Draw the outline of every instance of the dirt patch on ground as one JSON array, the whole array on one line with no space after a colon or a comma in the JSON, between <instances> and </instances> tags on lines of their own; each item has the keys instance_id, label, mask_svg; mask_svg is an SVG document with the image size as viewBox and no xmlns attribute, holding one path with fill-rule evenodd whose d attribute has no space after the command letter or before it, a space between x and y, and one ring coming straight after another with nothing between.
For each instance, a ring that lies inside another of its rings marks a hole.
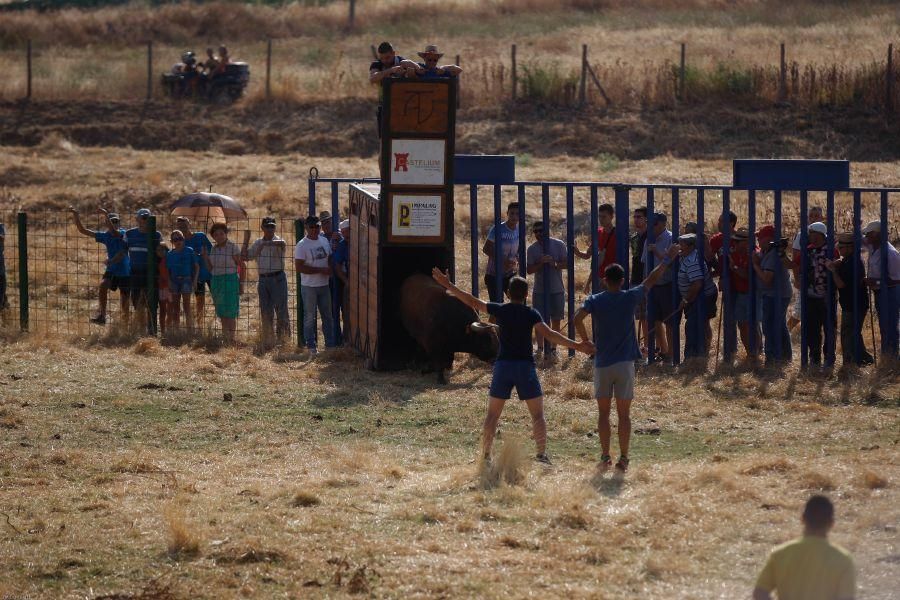
<instances>
[{"instance_id":1,"label":"dirt patch on ground","mask_svg":"<svg viewBox=\"0 0 900 600\"><path fill-rule=\"evenodd\" d=\"M458 153L527 153L538 157L555 155L592 156L606 153L622 159L638 160L662 156L705 158L730 158L738 156L843 158L854 160L888 160L900 157L900 122L869 111L846 109L803 111L794 108L697 106L647 111L605 111L529 105L487 109L462 109L458 116ZM366 157L378 153L373 101L348 99L331 102L287 105L256 103L226 108L170 102L131 103L125 102L0 102L0 145L35 146L51 135L61 136L81 146L115 146L147 150L212 150L232 155L299 153L321 156Z\"/></svg>"}]
</instances>

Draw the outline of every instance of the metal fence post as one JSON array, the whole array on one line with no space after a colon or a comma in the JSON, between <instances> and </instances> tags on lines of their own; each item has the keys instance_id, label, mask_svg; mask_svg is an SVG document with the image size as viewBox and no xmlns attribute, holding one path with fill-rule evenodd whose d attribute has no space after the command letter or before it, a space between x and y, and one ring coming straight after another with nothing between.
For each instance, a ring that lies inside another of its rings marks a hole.
<instances>
[{"instance_id":1,"label":"metal fence post","mask_svg":"<svg viewBox=\"0 0 900 600\"><path fill-rule=\"evenodd\" d=\"M479 297L479 253L478 246L479 242L478 227L478 196L477 187L474 183L469 185L470 207L470 226L471 268L471 287L473 296Z\"/></svg>"},{"instance_id":2,"label":"metal fence post","mask_svg":"<svg viewBox=\"0 0 900 600\"><path fill-rule=\"evenodd\" d=\"M731 261L731 250L732 236L730 214L730 189L724 188L722 192L723 196L723 206L721 219L725 220L725 230L723 234L722 257L722 267L720 275L720 281L722 289L722 312L720 318L723 324L723 361L728 362L732 361L737 351L737 333L735 329L734 310L735 292L732 288L732 275L730 271Z\"/></svg>"},{"instance_id":3,"label":"metal fence post","mask_svg":"<svg viewBox=\"0 0 900 600\"><path fill-rule=\"evenodd\" d=\"M836 356L836 317L835 288L832 274L828 271L826 305L825 341L824 364L830 366L834 365ZM830 261L834 255L835 249L834 214L834 191L828 191L826 197L826 213L827 229L826 250Z\"/></svg>"},{"instance_id":4,"label":"metal fence post","mask_svg":"<svg viewBox=\"0 0 900 600\"><path fill-rule=\"evenodd\" d=\"M148 219L147 244L147 295L146 299L147 303L148 333L152 336L157 334L158 291L157 270L157 257L156 253L158 244L156 238L157 232L156 217L151 215Z\"/></svg>"},{"instance_id":5,"label":"metal fence post","mask_svg":"<svg viewBox=\"0 0 900 600\"><path fill-rule=\"evenodd\" d=\"M519 204L518 210L519 218L519 244L518 248L519 274L523 278L527 276L526 245L527 236L526 229L526 216L525 203L526 197L525 188L522 184L517 187L517 200Z\"/></svg>"},{"instance_id":6,"label":"metal fence post","mask_svg":"<svg viewBox=\"0 0 900 600\"><path fill-rule=\"evenodd\" d=\"M461 86L457 77L456 96L456 107L458 110L461 106ZM460 66L461 59L460 55L456 55L455 65Z\"/></svg>"},{"instance_id":7,"label":"metal fence post","mask_svg":"<svg viewBox=\"0 0 900 600\"><path fill-rule=\"evenodd\" d=\"M786 99L787 95L787 74L786 63L785 44L783 41L780 45L780 73L779 78L778 101L783 103Z\"/></svg>"},{"instance_id":8,"label":"metal fence post","mask_svg":"<svg viewBox=\"0 0 900 600\"><path fill-rule=\"evenodd\" d=\"M748 333L748 339L750 348L753 355L752 359L756 360L759 353L759 345L762 341L757 334L758 321L756 316L757 314L757 283L755 270L753 267L753 257L756 246L756 197L755 190L748 190L748 226L749 233L748 246L748 254L747 258L749 267L749 294L748 298L750 309L750 323Z\"/></svg>"},{"instance_id":9,"label":"metal fence post","mask_svg":"<svg viewBox=\"0 0 900 600\"><path fill-rule=\"evenodd\" d=\"M503 280L505 273L504 261L505 257L502 252L502 248L503 244L501 230L501 215L502 211L501 200L501 185L493 185L494 212L494 253L495 279L492 283L495 287L496 296L502 304L504 300L503 285Z\"/></svg>"},{"instance_id":10,"label":"metal fence post","mask_svg":"<svg viewBox=\"0 0 900 600\"><path fill-rule=\"evenodd\" d=\"M645 280L655 267L655 254L649 250L649 246L656 243L656 236L654 231L656 220L654 216L656 212L655 203L655 189L649 186L646 190L646 203L645 207L647 228L646 229L645 246L648 247L643 275ZM653 311L652 303L647 292L645 303L646 309L643 315L646 323L647 337L644 341L647 348L647 364L654 364L655 346L655 324L656 316ZM643 254L643 246L638 251L638 261ZM635 285L642 283L635 281Z\"/></svg>"},{"instance_id":11,"label":"metal fence post","mask_svg":"<svg viewBox=\"0 0 900 600\"><path fill-rule=\"evenodd\" d=\"M800 250L799 295L800 317L801 369L805 369L808 365L809 355L808 341L809 337L808 322L808 312L809 304L807 290L809 284L807 270L809 266L808 239L808 196L806 191L800 191Z\"/></svg>"},{"instance_id":12,"label":"metal fence post","mask_svg":"<svg viewBox=\"0 0 900 600\"><path fill-rule=\"evenodd\" d=\"M517 96L517 74L516 51L516 45L512 43L511 50L511 74L512 96L512 100L516 102Z\"/></svg>"},{"instance_id":13,"label":"metal fence post","mask_svg":"<svg viewBox=\"0 0 900 600\"><path fill-rule=\"evenodd\" d=\"M882 357L887 365L891 359L898 359L898 354L896 321L892 322L890 313L892 306L889 287L889 269L888 238L890 233L888 225L888 202L889 198L887 190L880 193L880 254L881 258L880 265L880 271L877 275L879 282L879 295L881 300L879 310L879 320L881 331L881 341ZM892 308L896 310L896 305Z\"/></svg>"},{"instance_id":14,"label":"metal fence post","mask_svg":"<svg viewBox=\"0 0 900 600\"><path fill-rule=\"evenodd\" d=\"M542 185L541 218L544 226L544 230L542 244L542 251L544 255L548 254L550 231L550 187ZM544 309L544 318L545 322L548 326L552 326L552 320L549 313L550 296L549 279L550 268L547 264L542 266L542 274L543 286L541 299ZM544 340L542 351L548 351L550 346L548 341Z\"/></svg>"},{"instance_id":15,"label":"metal fence post","mask_svg":"<svg viewBox=\"0 0 900 600\"><path fill-rule=\"evenodd\" d=\"M340 307L342 299L338 293L338 286L339 280L332 274L329 281L332 299L332 316L333 320L332 329L332 333L335 344L339 345L343 345L343 333L341 319L339 318L341 313ZM339 204L339 183L336 181L331 183L331 201L330 205L331 209L332 237L335 233L339 233L339 226L341 219ZM328 242L332 243L333 239ZM332 252L336 249L333 247Z\"/></svg>"},{"instance_id":16,"label":"metal fence post","mask_svg":"<svg viewBox=\"0 0 900 600\"><path fill-rule=\"evenodd\" d=\"M26 99L31 99L32 95L32 42L30 38L27 42L27 82Z\"/></svg>"},{"instance_id":17,"label":"metal fence post","mask_svg":"<svg viewBox=\"0 0 900 600\"><path fill-rule=\"evenodd\" d=\"M298 349L305 346L305 341L303 329L303 324L304 314L301 289L301 274L297 270L295 277L296 322L297 342ZM294 220L295 236L295 240L298 244L305 236L304 221L301 217Z\"/></svg>"},{"instance_id":18,"label":"metal fence post","mask_svg":"<svg viewBox=\"0 0 900 600\"><path fill-rule=\"evenodd\" d=\"M625 275L623 289L630 287L630 265L628 261L629 239L629 216L630 188L623 185L619 185L615 187L615 222L613 228L615 232L616 253L615 260L623 268Z\"/></svg>"},{"instance_id":19,"label":"metal fence post","mask_svg":"<svg viewBox=\"0 0 900 600\"><path fill-rule=\"evenodd\" d=\"M146 99L149 101L152 97L152 83L153 53L153 40L147 42L147 92Z\"/></svg>"},{"instance_id":20,"label":"metal fence post","mask_svg":"<svg viewBox=\"0 0 900 600\"><path fill-rule=\"evenodd\" d=\"M318 172L315 167L311 167L309 171L308 186L308 202L309 210L308 215L316 215L316 181L318 178Z\"/></svg>"},{"instance_id":21,"label":"metal fence post","mask_svg":"<svg viewBox=\"0 0 900 600\"><path fill-rule=\"evenodd\" d=\"M17 232L18 246L18 272L19 294L19 308L20 330L24 332L28 330L29 324L29 289L28 266L27 233L27 213L23 211L18 213L17 218L18 234Z\"/></svg>"},{"instance_id":22,"label":"metal fence post","mask_svg":"<svg viewBox=\"0 0 900 600\"><path fill-rule=\"evenodd\" d=\"M574 321L575 311L575 257L573 252L567 252L567 283L566 287L568 292L567 303L568 329L567 334L570 339L575 339L576 334ZM566 190L566 247L573 247L575 234L574 217L574 189L573 185L567 185ZM544 238L549 244L550 234L549 223L544 223ZM544 289L549 290L549 278L544 277ZM544 302L545 310L550 314L549 302ZM575 351L570 348L569 353L570 358L575 355Z\"/></svg>"},{"instance_id":23,"label":"metal fence post","mask_svg":"<svg viewBox=\"0 0 900 600\"><path fill-rule=\"evenodd\" d=\"M677 313L669 318L674 320L671 329L672 335L669 341L672 358L672 365L677 366L681 361L680 334L681 314ZM672 243L677 243L680 235L679 213L680 209L680 188L673 188L671 193L672 215L672 223L671 227ZM672 306L678 306L680 302L679 291L677 283L677 275L680 265L680 259L676 256L671 267L673 271L672 298Z\"/></svg>"},{"instance_id":24,"label":"metal fence post","mask_svg":"<svg viewBox=\"0 0 900 600\"><path fill-rule=\"evenodd\" d=\"M268 37L267 44L266 73L265 88L265 96L267 100L271 100L271 88L270 84L271 76L272 44L272 39Z\"/></svg>"},{"instance_id":25,"label":"metal fence post","mask_svg":"<svg viewBox=\"0 0 900 600\"><path fill-rule=\"evenodd\" d=\"M852 220L852 230L854 238L853 271L853 277L854 285L859 279L859 258L861 255L862 244L861 227L861 195L857 190L853 195ZM858 330L861 332L862 327L859 300L859 294L853 294L853 319L854 351L853 358L858 364L862 356L862 348L860 348L859 339L862 335L857 335ZM869 310L875 310L875 306L870 306ZM877 349L873 348L873 352L877 353ZM874 331L873 333L873 343L874 341Z\"/></svg>"}]
</instances>

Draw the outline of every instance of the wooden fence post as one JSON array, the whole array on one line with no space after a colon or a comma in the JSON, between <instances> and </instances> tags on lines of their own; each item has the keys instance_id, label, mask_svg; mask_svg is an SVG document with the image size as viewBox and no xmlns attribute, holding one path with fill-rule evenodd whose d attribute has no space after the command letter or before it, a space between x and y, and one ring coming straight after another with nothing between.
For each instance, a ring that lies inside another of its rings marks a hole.
<instances>
[{"instance_id":1,"label":"wooden fence post","mask_svg":"<svg viewBox=\"0 0 900 600\"><path fill-rule=\"evenodd\" d=\"M585 43L582 46L582 52L581 75L579 93L579 102L582 107L586 104L586 88L587 70L588 58L587 60L588 47Z\"/></svg>"},{"instance_id":2,"label":"wooden fence post","mask_svg":"<svg viewBox=\"0 0 900 600\"><path fill-rule=\"evenodd\" d=\"M458 83L457 84L456 107L458 110L461 106L461 101L460 99L461 95L461 91L458 78L457 79ZM456 55L455 61L454 65L459 66L461 61L460 55Z\"/></svg>"},{"instance_id":3,"label":"wooden fence post","mask_svg":"<svg viewBox=\"0 0 900 600\"><path fill-rule=\"evenodd\" d=\"M355 10L356 0L350 0L349 5L348 28L351 29L353 28L355 19Z\"/></svg>"},{"instance_id":4,"label":"wooden fence post","mask_svg":"<svg viewBox=\"0 0 900 600\"><path fill-rule=\"evenodd\" d=\"M787 98L787 78L786 65L785 44L783 41L780 45L780 74L779 78L778 101L781 102L785 102Z\"/></svg>"},{"instance_id":5,"label":"wooden fence post","mask_svg":"<svg viewBox=\"0 0 900 600\"><path fill-rule=\"evenodd\" d=\"M511 71L512 93L512 99L514 102L517 98L517 75L516 52L516 44L512 44L511 49Z\"/></svg>"},{"instance_id":6,"label":"wooden fence post","mask_svg":"<svg viewBox=\"0 0 900 600\"><path fill-rule=\"evenodd\" d=\"M680 68L679 73L678 96L679 101L684 101L684 100L686 69L686 44L681 42L680 51Z\"/></svg>"},{"instance_id":7,"label":"wooden fence post","mask_svg":"<svg viewBox=\"0 0 900 600\"><path fill-rule=\"evenodd\" d=\"M31 99L32 95L32 42L30 38L27 42L27 82L26 99Z\"/></svg>"},{"instance_id":8,"label":"wooden fence post","mask_svg":"<svg viewBox=\"0 0 900 600\"><path fill-rule=\"evenodd\" d=\"M887 62L886 67L886 112L890 113L893 112L893 81L894 77L893 68L893 44L891 43L888 48Z\"/></svg>"},{"instance_id":9,"label":"wooden fence post","mask_svg":"<svg viewBox=\"0 0 900 600\"><path fill-rule=\"evenodd\" d=\"M267 100L271 100L271 88L270 84L271 76L272 45L272 39L268 37L267 44L266 74L265 94Z\"/></svg>"},{"instance_id":10,"label":"wooden fence post","mask_svg":"<svg viewBox=\"0 0 900 600\"><path fill-rule=\"evenodd\" d=\"M149 101L152 97L152 75L153 61L152 57L153 49L153 41L151 40L147 42L147 90L146 99Z\"/></svg>"}]
</instances>

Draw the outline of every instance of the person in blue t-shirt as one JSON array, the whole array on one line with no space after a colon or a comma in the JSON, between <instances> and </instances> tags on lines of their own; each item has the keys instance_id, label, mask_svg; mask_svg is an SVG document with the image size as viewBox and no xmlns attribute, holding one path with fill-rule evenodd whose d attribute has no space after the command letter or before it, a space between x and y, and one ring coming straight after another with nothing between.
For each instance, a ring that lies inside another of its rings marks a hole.
<instances>
[{"instance_id":1,"label":"person in blue t-shirt","mask_svg":"<svg viewBox=\"0 0 900 600\"><path fill-rule=\"evenodd\" d=\"M127 230L124 235L126 249L119 252L118 256L129 256L131 267L129 286L132 303L137 312L143 307L149 310L147 299L148 284L147 277L149 260L157 260L156 255L151 258L150 251L151 240L149 233L149 219L152 214L148 208L141 208L136 213L138 227ZM163 241L160 232L156 230L153 241L154 248ZM155 324L150 321L150 316L148 312L148 331L152 332L156 330Z\"/></svg>"},{"instance_id":2,"label":"person in blue t-shirt","mask_svg":"<svg viewBox=\"0 0 900 600\"><path fill-rule=\"evenodd\" d=\"M90 319L90 322L103 325L107 323L108 292L118 290L120 294L120 306L124 320L128 318L128 313L130 262L125 250L124 229L119 228L120 219L118 215L101 208L98 212L103 216L106 231L96 231L88 229L82 224L78 211L74 207L70 207L76 227L81 234L94 238L96 242L106 245L107 257L105 264L105 270L99 286L99 301L98 314Z\"/></svg>"},{"instance_id":3,"label":"person in blue t-shirt","mask_svg":"<svg viewBox=\"0 0 900 600\"><path fill-rule=\"evenodd\" d=\"M496 284L495 245L497 236L495 230L495 226L491 225L485 242L481 252L487 256L487 266L485 270L484 283L488 291L489 299L493 302L503 302L503 294L507 292L510 280L516 273L518 266L519 234L519 202L510 202L507 207L507 220L500 223L500 256L502 263L500 267L502 275L502 289L498 290Z\"/></svg>"},{"instance_id":4,"label":"person in blue t-shirt","mask_svg":"<svg viewBox=\"0 0 900 600\"><path fill-rule=\"evenodd\" d=\"M191 231L191 222L186 216L177 216L176 221L176 227L184 235L185 246L193 250L196 256L200 257L204 249L208 255L212 249L212 243L204 232L200 231L195 232ZM200 329L204 327L205 305L205 293L210 284L212 276L206 266L205 261L199 260L199 273L194 291L195 299L195 321Z\"/></svg>"},{"instance_id":5,"label":"person in blue t-shirt","mask_svg":"<svg viewBox=\"0 0 900 600\"><path fill-rule=\"evenodd\" d=\"M485 302L460 289L450 281L446 273L434 267L432 277L453 296L477 312L490 314L496 319L500 345L497 359L494 364L487 414L484 422L482 446L484 460L489 462L493 439L505 403L511 396L511 392L514 386L519 399L525 402L532 419L533 436L537 449L536 459L542 463L551 464L546 452L546 425L543 414L543 393L534 363L532 340L532 333L536 332L550 342L590 354L594 353L594 344L587 340L577 342L553 330L542 321L539 313L525 304L528 293L528 284L525 279L517 276L511 279L508 292L510 301L506 303Z\"/></svg>"},{"instance_id":6,"label":"person in blue t-shirt","mask_svg":"<svg viewBox=\"0 0 900 600\"><path fill-rule=\"evenodd\" d=\"M672 246L661 262L647 277L642 284L623 291L624 269L617 263L607 266L604 272L607 290L588 297L573 319L574 326L582 340L589 340L584 321L589 314L592 318L596 351L594 358L594 395L598 405L598 433L601 444L600 467L605 470L612 466L610 451L611 433L609 419L611 408L611 400L615 395L618 420L618 434L620 457L615 466L620 472L626 472L629 462L628 456L631 428L630 409L634 394L635 361L642 359L636 338L633 317L635 308L645 300L647 291L661 278L678 252L678 247Z\"/></svg>"},{"instance_id":7,"label":"person in blue t-shirt","mask_svg":"<svg viewBox=\"0 0 900 600\"><path fill-rule=\"evenodd\" d=\"M180 324L180 315L182 304L184 312L188 331L193 330L193 316L191 310L191 295L197 287L197 283L200 267L200 257L190 248L185 245L185 238L183 233L176 229L171 233L170 240L173 247L166 255L166 265L169 277L169 289L172 296L170 304L169 324L177 328Z\"/></svg>"}]
</instances>

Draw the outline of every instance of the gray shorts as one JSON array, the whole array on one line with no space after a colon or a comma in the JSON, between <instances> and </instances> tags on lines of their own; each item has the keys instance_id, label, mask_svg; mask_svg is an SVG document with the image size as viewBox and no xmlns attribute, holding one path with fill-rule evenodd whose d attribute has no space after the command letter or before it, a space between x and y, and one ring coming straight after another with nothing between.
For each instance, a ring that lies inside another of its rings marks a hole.
<instances>
[{"instance_id":1,"label":"gray shorts","mask_svg":"<svg viewBox=\"0 0 900 600\"><path fill-rule=\"evenodd\" d=\"M634 361L622 361L606 367L594 367L594 398L615 398L619 400L633 400L634 392L635 366Z\"/></svg>"},{"instance_id":2,"label":"gray shorts","mask_svg":"<svg viewBox=\"0 0 900 600\"><path fill-rule=\"evenodd\" d=\"M541 315L545 323L549 324L549 320L562 320L564 316L565 300L565 294L562 292L549 294L549 318L544 306L544 297L542 291L537 291L532 293L532 301L534 309Z\"/></svg>"}]
</instances>

